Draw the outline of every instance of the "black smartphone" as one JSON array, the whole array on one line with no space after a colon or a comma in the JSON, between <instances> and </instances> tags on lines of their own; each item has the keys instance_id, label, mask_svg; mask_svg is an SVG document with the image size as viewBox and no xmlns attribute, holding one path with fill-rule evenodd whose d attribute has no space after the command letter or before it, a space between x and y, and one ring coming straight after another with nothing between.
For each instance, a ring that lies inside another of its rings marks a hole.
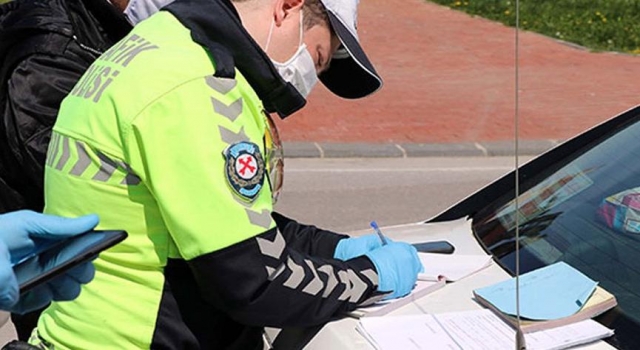
<instances>
[{"instance_id":1,"label":"black smartphone","mask_svg":"<svg viewBox=\"0 0 640 350\"><path fill-rule=\"evenodd\" d=\"M452 254L456 248L452 244L447 241L441 240L443 241L436 241L417 243L412 244L419 251L417 252L431 253Z\"/></svg>"},{"instance_id":2,"label":"black smartphone","mask_svg":"<svg viewBox=\"0 0 640 350\"><path fill-rule=\"evenodd\" d=\"M82 263L93 260L101 252L124 240L127 236L126 231L116 230L95 230L61 240L49 240L41 239L37 241L37 248L28 255L13 263L13 270L18 282L21 294L41 284L49 281L53 278Z\"/></svg>"}]
</instances>

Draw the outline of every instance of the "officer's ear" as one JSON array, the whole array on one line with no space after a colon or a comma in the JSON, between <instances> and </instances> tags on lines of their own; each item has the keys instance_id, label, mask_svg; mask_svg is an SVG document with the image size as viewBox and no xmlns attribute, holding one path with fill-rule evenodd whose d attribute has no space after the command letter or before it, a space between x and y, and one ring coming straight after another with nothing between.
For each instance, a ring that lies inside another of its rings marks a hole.
<instances>
[{"instance_id":1,"label":"officer's ear","mask_svg":"<svg viewBox=\"0 0 640 350\"><path fill-rule=\"evenodd\" d=\"M290 17L293 14L299 11L301 11L305 0L275 0L274 13L275 25L279 27L285 19Z\"/></svg>"}]
</instances>

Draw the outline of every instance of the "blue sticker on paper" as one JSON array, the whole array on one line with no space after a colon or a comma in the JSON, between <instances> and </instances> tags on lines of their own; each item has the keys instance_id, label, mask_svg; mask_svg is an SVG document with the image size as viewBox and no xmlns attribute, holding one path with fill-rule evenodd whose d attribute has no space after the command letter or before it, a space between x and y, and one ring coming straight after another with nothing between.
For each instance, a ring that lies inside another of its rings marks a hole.
<instances>
[{"instance_id":1,"label":"blue sticker on paper","mask_svg":"<svg viewBox=\"0 0 640 350\"><path fill-rule=\"evenodd\" d=\"M226 176L229 184L236 194L245 200L252 201L256 198L263 186L265 175L265 163L259 148L256 144L249 142L243 141L231 145L225 150L224 155L226 159Z\"/></svg>"}]
</instances>

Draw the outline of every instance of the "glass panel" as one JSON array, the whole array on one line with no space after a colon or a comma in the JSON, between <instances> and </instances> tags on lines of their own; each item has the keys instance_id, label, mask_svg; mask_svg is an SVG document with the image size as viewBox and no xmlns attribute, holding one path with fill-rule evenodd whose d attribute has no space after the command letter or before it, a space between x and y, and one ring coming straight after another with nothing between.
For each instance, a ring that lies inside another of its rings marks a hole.
<instances>
[{"instance_id":1,"label":"glass panel","mask_svg":"<svg viewBox=\"0 0 640 350\"><path fill-rule=\"evenodd\" d=\"M511 272L515 271L515 219L518 214L520 227L520 269L522 273L560 261L565 261L600 283L606 289L616 295L620 308L628 322L640 323L640 149L638 145L640 138L640 123L635 122L595 145L566 161L530 179L524 179L522 188L529 188L519 196L520 210L516 211L513 200L498 199L474 216L473 230L487 250L492 254ZM615 329L618 336L623 327Z\"/></svg>"}]
</instances>

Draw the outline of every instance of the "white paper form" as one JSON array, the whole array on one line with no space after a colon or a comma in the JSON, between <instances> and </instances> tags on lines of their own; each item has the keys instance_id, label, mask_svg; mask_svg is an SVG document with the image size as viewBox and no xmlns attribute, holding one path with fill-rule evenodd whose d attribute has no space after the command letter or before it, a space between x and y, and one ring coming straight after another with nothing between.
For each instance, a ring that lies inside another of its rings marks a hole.
<instances>
[{"instance_id":1,"label":"white paper form","mask_svg":"<svg viewBox=\"0 0 640 350\"><path fill-rule=\"evenodd\" d=\"M432 315L411 315L407 316L394 316L361 318L357 329L378 350L396 349L415 350L430 350L434 349L455 350L461 349L449 336L433 317Z\"/></svg>"},{"instance_id":2,"label":"white paper form","mask_svg":"<svg viewBox=\"0 0 640 350\"><path fill-rule=\"evenodd\" d=\"M363 318L358 325L358 329L377 349L384 350L407 349L411 350L434 349L491 350L512 350L515 346L515 331L488 309L437 314ZM529 333L525 335L528 350L558 350L604 338L612 335L613 331L592 320L586 320L577 323L538 332Z\"/></svg>"},{"instance_id":3,"label":"white paper form","mask_svg":"<svg viewBox=\"0 0 640 350\"><path fill-rule=\"evenodd\" d=\"M492 257L489 255L448 254L426 253L417 253L424 268L424 272L418 274L418 279L429 281L437 281L444 278L447 281L454 282L473 274L489 266L492 262Z\"/></svg>"},{"instance_id":4,"label":"white paper form","mask_svg":"<svg viewBox=\"0 0 640 350\"><path fill-rule=\"evenodd\" d=\"M464 350L492 350L501 349L510 350L515 347L515 330L502 321L499 317L488 309L470 311L438 314L434 315L453 340ZM536 350L558 350L604 338L613 335L613 331L605 327L593 320L589 319L584 321L542 331L525 334L527 349Z\"/></svg>"},{"instance_id":5,"label":"white paper form","mask_svg":"<svg viewBox=\"0 0 640 350\"><path fill-rule=\"evenodd\" d=\"M436 314L439 323L445 331L456 343L460 347L457 349L474 350L514 349L514 338L515 332L494 314L488 310L475 310L470 311Z\"/></svg>"},{"instance_id":6,"label":"white paper form","mask_svg":"<svg viewBox=\"0 0 640 350\"><path fill-rule=\"evenodd\" d=\"M376 302L375 304L357 309L348 314L355 317L372 316L381 316L386 314L403 306L413 302L445 286L445 281L424 281L418 280L414 288L409 295L399 298Z\"/></svg>"}]
</instances>

